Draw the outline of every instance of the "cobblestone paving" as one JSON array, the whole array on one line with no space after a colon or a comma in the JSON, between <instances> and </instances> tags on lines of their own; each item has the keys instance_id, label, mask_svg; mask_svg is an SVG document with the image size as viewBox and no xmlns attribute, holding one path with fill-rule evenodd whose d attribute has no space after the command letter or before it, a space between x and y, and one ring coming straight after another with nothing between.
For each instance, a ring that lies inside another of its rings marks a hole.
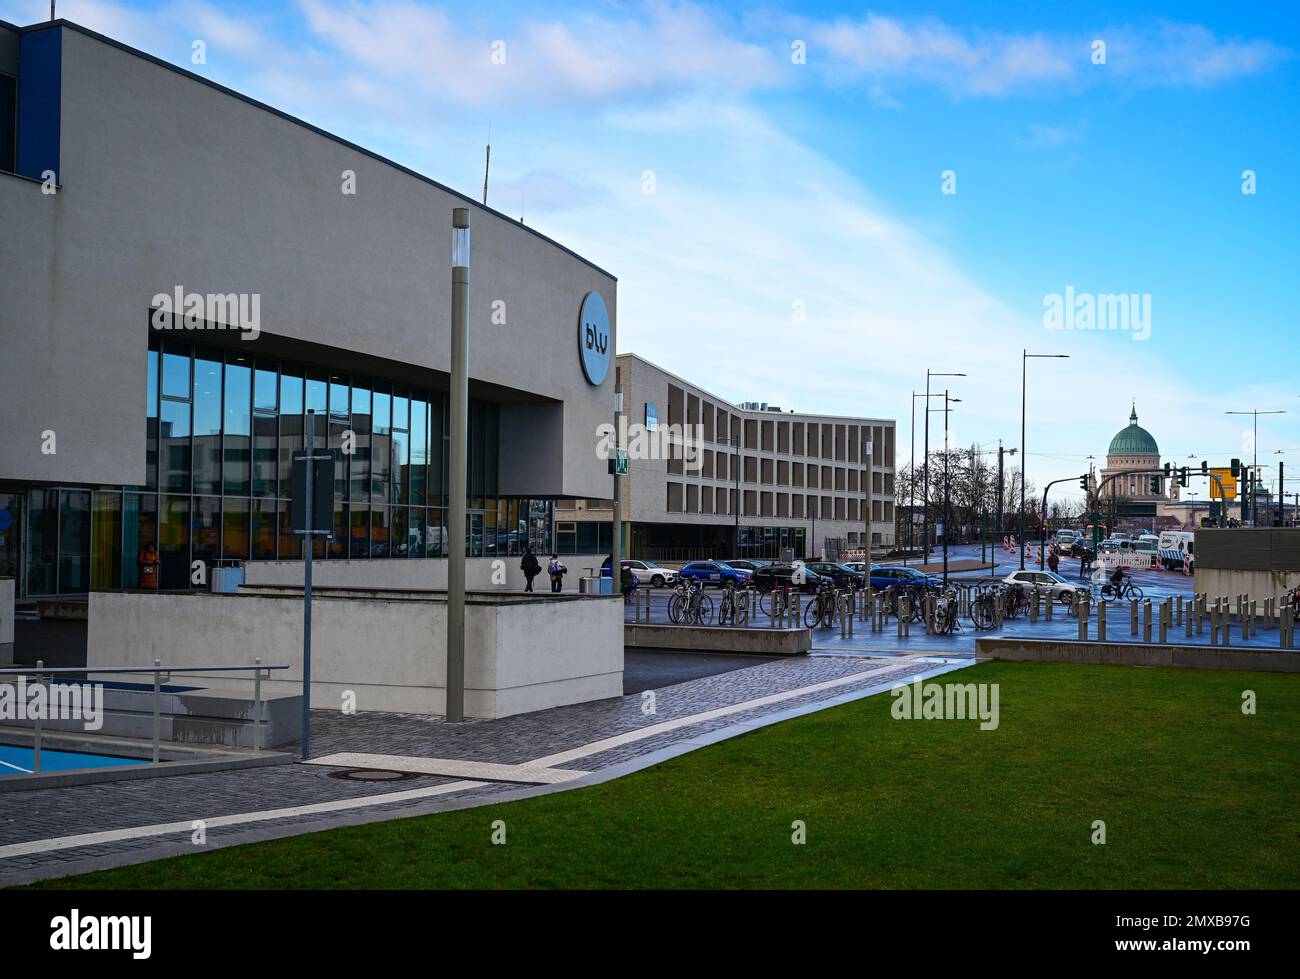
<instances>
[{"instance_id":1,"label":"cobblestone paving","mask_svg":"<svg viewBox=\"0 0 1300 979\"><path fill-rule=\"evenodd\" d=\"M868 688L904 680L933 665L919 660L873 659L856 656L801 657L771 662L656 689L654 714L642 713L642 694L489 721L447 725L440 717L372 713L347 716L335 712L313 711L313 753L317 758L340 750L519 764L657 724L894 665L883 675L688 725L612 748L561 766L593 771L630 760L717 729ZM0 846L53 838L369 797L448 784L455 780L435 776L388 782L359 782L330 778L330 766L292 765L0 794ZM151 858L185 849L189 832L167 834L0 858L0 884L33 874L56 875L95 859ZM323 813L292 816L236 826L208 828L209 845L241 841L253 834L310 832L339 824L341 813ZM520 786L490 782L437 798L489 800ZM399 815L413 811L420 801L405 800L373 806L362 812Z\"/></svg>"}]
</instances>

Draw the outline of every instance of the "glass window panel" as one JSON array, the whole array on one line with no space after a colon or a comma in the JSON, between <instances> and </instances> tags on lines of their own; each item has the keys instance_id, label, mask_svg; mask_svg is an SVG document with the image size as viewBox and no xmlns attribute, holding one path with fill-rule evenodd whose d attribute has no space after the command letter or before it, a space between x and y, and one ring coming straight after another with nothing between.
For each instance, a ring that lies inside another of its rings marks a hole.
<instances>
[{"instance_id":1,"label":"glass window panel","mask_svg":"<svg viewBox=\"0 0 1300 979\"><path fill-rule=\"evenodd\" d=\"M250 485L252 369L245 364L230 363L225 366L223 473L224 492L228 494L248 495Z\"/></svg>"},{"instance_id":2,"label":"glass window panel","mask_svg":"<svg viewBox=\"0 0 1300 979\"><path fill-rule=\"evenodd\" d=\"M391 458L390 469L393 488L389 499L393 502L409 503L410 454L409 449L410 435L406 432L394 429L391 438Z\"/></svg>"},{"instance_id":3,"label":"glass window panel","mask_svg":"<svg viewBox=\"0 0 1300 979\"><path fill-rule=\"evenodd\" d=\"M294 560L301 559L303 555L301 544L302 538L292 534L290 524L291 518L290 507L286 504L278 509L276 516L279 541L279 560Z\"/></svg>"},{"instance_id":4,"label":"glass window panel","mask_svg":"<svg viewBox=\"0 0 1300 979\"><path fill-rule=\"evenodd\" d=\"M191 396L190 358L188 354L175 352L170 346L163 354L162 395L189 401Z\"/></svg>"},{"instance_id":5,"label":"glass window panel","mask_svg":"<svg viewBox=\"0 0 1300 979\"><path fill-rule=\"evenodd\" d=\"M257 496L276 496L276 482L278 466L277 453L277 431L279 420L274 412L261 408L255 410L253 425L252 493ZM286 487L285 493L289 492L290 482Z\"/></svg>"},{"instance_id":6,"label":"glass window panel","mask_svg":"<svg viewBox=\"0 0 1300 979\"><path fill-rule=\"evenodd\" d=\"M392 427L396 430L409 430L409 407L410 403L407 397L394 394L392 401L393 410Z\"/></svg>"},{"instance_id":7,"label":"glass window panel","mask_svg":"<svg viewBox=\"0 0 1300 979\"><path fill-rule=\"evenodd\" d=\"M419 400L411 402L410 459L409 490L411 503L416 506L423 505L426 501L428 446L428 403Z\"/></svg>"},{"instance_id":8,"label":"glass window panel","mask_svg":"<svg viewBox=\"0 0 1300 979\"><path fill-rule=\"evenodd\" d=\"M431 402L431 410L429 426L430 444L428 463L428 475L426 483L427 495L426 502L440 507L445 505L446 489L445 473L447 468L448 450L445 434L446 424L446 400L440 397Z\"/></svg>"},{"instance_id":9,"label":"glass window panel","mask_svg":"<svg viewBox=\"0 0 1300 979\"><path fill-rule=\"evenodd\" d=\"M411 557L411 543L408 535L409 517L407 509L402 507L395 507L391 512L392 525L390 531L390 545L392 557Z\"/></svg>"},{"instance_id":10,"label":"glass window panel","mask_svg":"<svg viewBox=\"0 0 1300 979\"><path fill-rule=\"evenodd\" d=\"M391 398L389 394L377 391L374 395L374 431L378 434L389 434L391 430Z\"/></svg>"},{"instance_id":11,"label":"glass window panel","mask_svg":"<svg viewBox=\"0 0 1300 979\"><path fill-rule=\"evenodd\" d=\"M369 481L372 449L372 439L371 392L368 387L354 387L352 393L352 407L351 426L353 434L353 451L349 457L350 483L350 497L353 502L364 502L368 500L370 491Z\"/></svg>"},{"instance_id":12,"label":"glass window panel","mask_svg":"<svg viewBox=\"0 0 1300 979\"><path fill-rule=\"evenodd\" d=\"M463 544L467 550L467 557L483 557L483 513L479 511L468 514L466 524L467 539Z\"/></svg>"},{"instance_id":13,"label":"glass window panel","mask_svg":"<svg viewBox=\"0 0 1300 979\"><path fill-rule=\"evenodd\" d=\"M191 560L202 560L211 568L220 557L221 547L221 498L217 496L203 496L192 498L192 549Z\"/></svg>"},{"instance_id":14,"label":"glass window panel","mask_svg":"<svg viewBox=\"0 0 1300 979\"><path fill-rule=\"evenodd\" d=\"M59 547L59 593L83 593L89 591L89 571L91 522L90 517L91 495L89 491L63 490L60 494Z\"/></svg>"},{"instance_id":15,"label":"glass window panel","mask_svg":"<svg viewBox=\"0 0 1300 979\"><path fill-rule=\"evenodd\" d=\"M123 542L121 558L121 588L140 588L140 563L147 543L157 546L157 524L158 496L128 493L123 496Z\"/></svg>"},{"instance_id":16,"label":"glass window panel","mask_svg":"<svg viewBox=\"0 0 1300 979\"><path fill-rule=\"evenodd\" d=\"M353 558L365 558L370 556L370 510L364 507L353 505L351 511L350 545L349 556Z\"/></svg>"},{"instance_id":17,"label":"glass window panel","mask_svg":"<svg viewBox=\"0 0 1300 979\"><path fill-rule=\"evenodd\" d=\"M224 499L222 523L223 528L222 539L222 559L227 560L247 560L249 555L250 537L249 500L228 498Z\"/></svg>"},{"instance_id":18,"label":"glass window panel","mask_svg":"<svg viewBox=\"0 0 1300 979\"><path fill-rule=\"evenodd\" d=\"M390 528L390 510L385 507L377 507L371 510L371 533L370 556L374 558L386 558L392 556L400 556L392 547Z\"/></svg>"},{"instance_id":19,"label":"glass window panel","mask_svg":"<svg viewBox=\"0 0 1300 979\"><path fill-rule=\"evenodd\" d=\"M277 396L278 388L276 371L274 367L259 360L254 377L253 402L254 413L262 412L276 414L278 407L278 400Z\"/></svg>"},{"instance_id":20,"label":"glass window panel","mask_svg":"<svg viewBox=\"0 0 1300 979\"><path fill-rule=\"evenodd\" d=\"M57 593L58 527L58 490L30 490L28 500L28 515L27 524L28 546L27 590L29 595L48 595Z\"/></svg>"},{"instance_id":21,"label":"glass window panel","mask_svg":"<svg viewBox=\"0 0 1300 979\"><path fill-rule=\"evenodd\" d=\"M382 503L390 502L393 478L392 465L392 436L375 433L372 437L372 442L370 458L372 500Z\"/></svg>"},{"instance_id":22,"label":"glass window panel","mask_svg":"<svg viewBox=\"0 0 1300 979\"><path fill-rule=\"evenodd\" d=\"M91 588L97 590L121 588L122 552L122 498L119 492L96 492L93 497L93 535L91 577Z\"/></svg>"},{"instance_id":23,"label":"glass window panel","mask_svg":"<svg viewBox=\"0 0 1300 979\"><path fill-rule=\"evenodd\" d=\"M304 420L303 378L300 371L285 364L280 379L279 452L279 482L281 495L287 498L291 492L292 480L292 454L303 448ZM281 554L285 550L282 543Z\"/></svg>"},{"instance_id":24,"label":"glass window panel","mask_svg":"<svg viewBox=\"0 0 1300 979\"><path fill-rule=\"evenodd\" d=\"M220 361L200 357L195 360L194 387L195 391L193 423L194 437L193 460L193 493L220 495L221 428L222 366Z\"/></svg>"},{"instance_id":25,"label":"glass window panel","mask_svg":"<svg viewBox=\"0 0 1300 979\"><path fill-rule=\"evenodd\" d=\"M186 496L162 496L160 527L160 567L159 584L160 590L182 590L190 587L189 550L190 522L190 498Z\"/></svg>"},{"instance_id":26,"label":"glass window panel","mask_svg":"<svg viewBox=\"0 0 1300 979\"><path fill-rule=\"evenodd\" d=\"M331 558L346 558L348 553L348 546L350 538L349 512L346 504L336 501L335 506L333 536L328 542L327 554Z\"/></svg>"},{"instance_id":27,"label":"glass window panel","mask_svg":"<svg viewBox=\"0 0 1300 979\"><path fill-rule=\"evenodd\" d=\"M339 375L335 375L330 378L329 391L329 410L332 417L346 422L350 417L351 412L350 391L346 378Z\"/></svg>"},{"instance_id":28,"label":"glass window panel","mask_svg":"<svg viewBox=\"0 0 1300 979\"><path fill-rule=\"evenodd\" d=\"M272 499L254 499L252 503L250 535L251 533L251 556L253 560L273 560L276 556L277 530L277 508L276 501Z\"/></svg>"},{"instance_id":29,"label":"glass window panel","mask_svg":"<svg viewBox=\"0 0 1300 979\"><path fill-rule=\"evenodd\" d=\"M160 483L163 490L185 492L190 491L191 461L190 418L191 408L189 403L164 400L161 406L160 450Z\"/></svg>"},{"instance_id":30,"label":"glass window panel","mask_svg":"<svg viewBox=\"0 0 1300 979\"><path fill-rule=\"evenodd\" d=\"M147 363L146 421L146 487L156 488L158 476L158 446L157 442L159 425L158 421L159 411L159 351L149 349Z\"/></svg>"},{"instance_id":31,"label":"glass window panel","mask_svg":"<svg viewBox=\"0 0 1300 979\"><path fill-rule=\"evenodd\" d=\"M441 509L428 509L425 511L426 527L424 534L426 557L441 557L446 556L448 549L445 510Z\"/></svg>"},{"instance_id":32,"label":"glass window panel","mask_svg":"<svg viewBox=\"0 0 1300 979\"><path fill-rule=\"evenodd\" d=\"M418 558L432 556L427 538L427 523L424 509L411 509L407 534L408 544L407 552L409 557Z\"/></svg>"}]
</instances>

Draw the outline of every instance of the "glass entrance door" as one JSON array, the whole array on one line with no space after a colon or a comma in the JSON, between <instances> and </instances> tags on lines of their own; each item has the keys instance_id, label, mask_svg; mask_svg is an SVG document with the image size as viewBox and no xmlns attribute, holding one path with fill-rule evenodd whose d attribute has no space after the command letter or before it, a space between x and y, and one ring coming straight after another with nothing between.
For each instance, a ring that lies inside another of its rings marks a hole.
<instances>
[{"instance_id":1,"label":"glass entrance door","mask_svg":"<svg viewBox=\"0 0 1300 979\"><path fill-rule=\"evenodd\" d=\"M14 578L17 582L20 578L21 552L22 503L23 495L19 493L0 492L0 578Z\"/></svg>"}]
</instances>

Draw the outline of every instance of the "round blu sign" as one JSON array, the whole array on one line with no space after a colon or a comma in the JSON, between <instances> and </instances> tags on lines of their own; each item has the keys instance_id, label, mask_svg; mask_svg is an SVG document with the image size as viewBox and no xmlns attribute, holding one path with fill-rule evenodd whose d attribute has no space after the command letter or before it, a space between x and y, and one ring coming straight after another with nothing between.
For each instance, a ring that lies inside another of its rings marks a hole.
<instances>
[{"instance_id":1,"label":"round blu sign","mask_svg":"<svg viewBox=\"0 0 1300 979\"><path fill-rule=\"evenodd\" d=\"M606 307L602 297L598 292L592 291L585 296L580 311L578 330L578 341L581 361L584 373L591 384L600 385L607 375L611 354L611 333Z\"/></svg>"}]
</instances>

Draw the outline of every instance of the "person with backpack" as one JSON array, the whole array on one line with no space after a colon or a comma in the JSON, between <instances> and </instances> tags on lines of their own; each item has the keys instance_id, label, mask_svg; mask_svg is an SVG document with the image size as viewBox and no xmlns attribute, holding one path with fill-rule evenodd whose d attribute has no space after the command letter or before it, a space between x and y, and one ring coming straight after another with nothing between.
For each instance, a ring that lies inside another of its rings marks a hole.
<instances>
[{"instance_id":1,"label":"person with backpack","mask_svg":"<svg viewBox=\"0 0 1300 979\"><path fill-rule=\"evenodd\" d=\"M521 561L520 568L526 579L525 592L534 592L533 583L534 579L541 571L541 566L535 554L530 545Z\"/></svg>"},{"instance_id":2,"label":"person with backpack","mask_svg":"<svg viewBox=\"0 0 1300 979\"><path fill-rule=\"evenodd\" d=\"M1059 558L1054 548L1048 556L1047 563L1048 568L1054 573L1058 572L1059 564Z\"/></svg>"},{"instance_id":3,"label":"person with backpack","mask_svg":"<svg viewBox=\"0 0 1300 979\"><path fill-rule=\"evenodd\" d=\"M562 592L563 580L563 576L567 573L567 569L559 560L557 555L553 554L550 559L548 566L548 570L551 580L551 589L552 593L558 593Z\"/></svg>"}]
</instances>

